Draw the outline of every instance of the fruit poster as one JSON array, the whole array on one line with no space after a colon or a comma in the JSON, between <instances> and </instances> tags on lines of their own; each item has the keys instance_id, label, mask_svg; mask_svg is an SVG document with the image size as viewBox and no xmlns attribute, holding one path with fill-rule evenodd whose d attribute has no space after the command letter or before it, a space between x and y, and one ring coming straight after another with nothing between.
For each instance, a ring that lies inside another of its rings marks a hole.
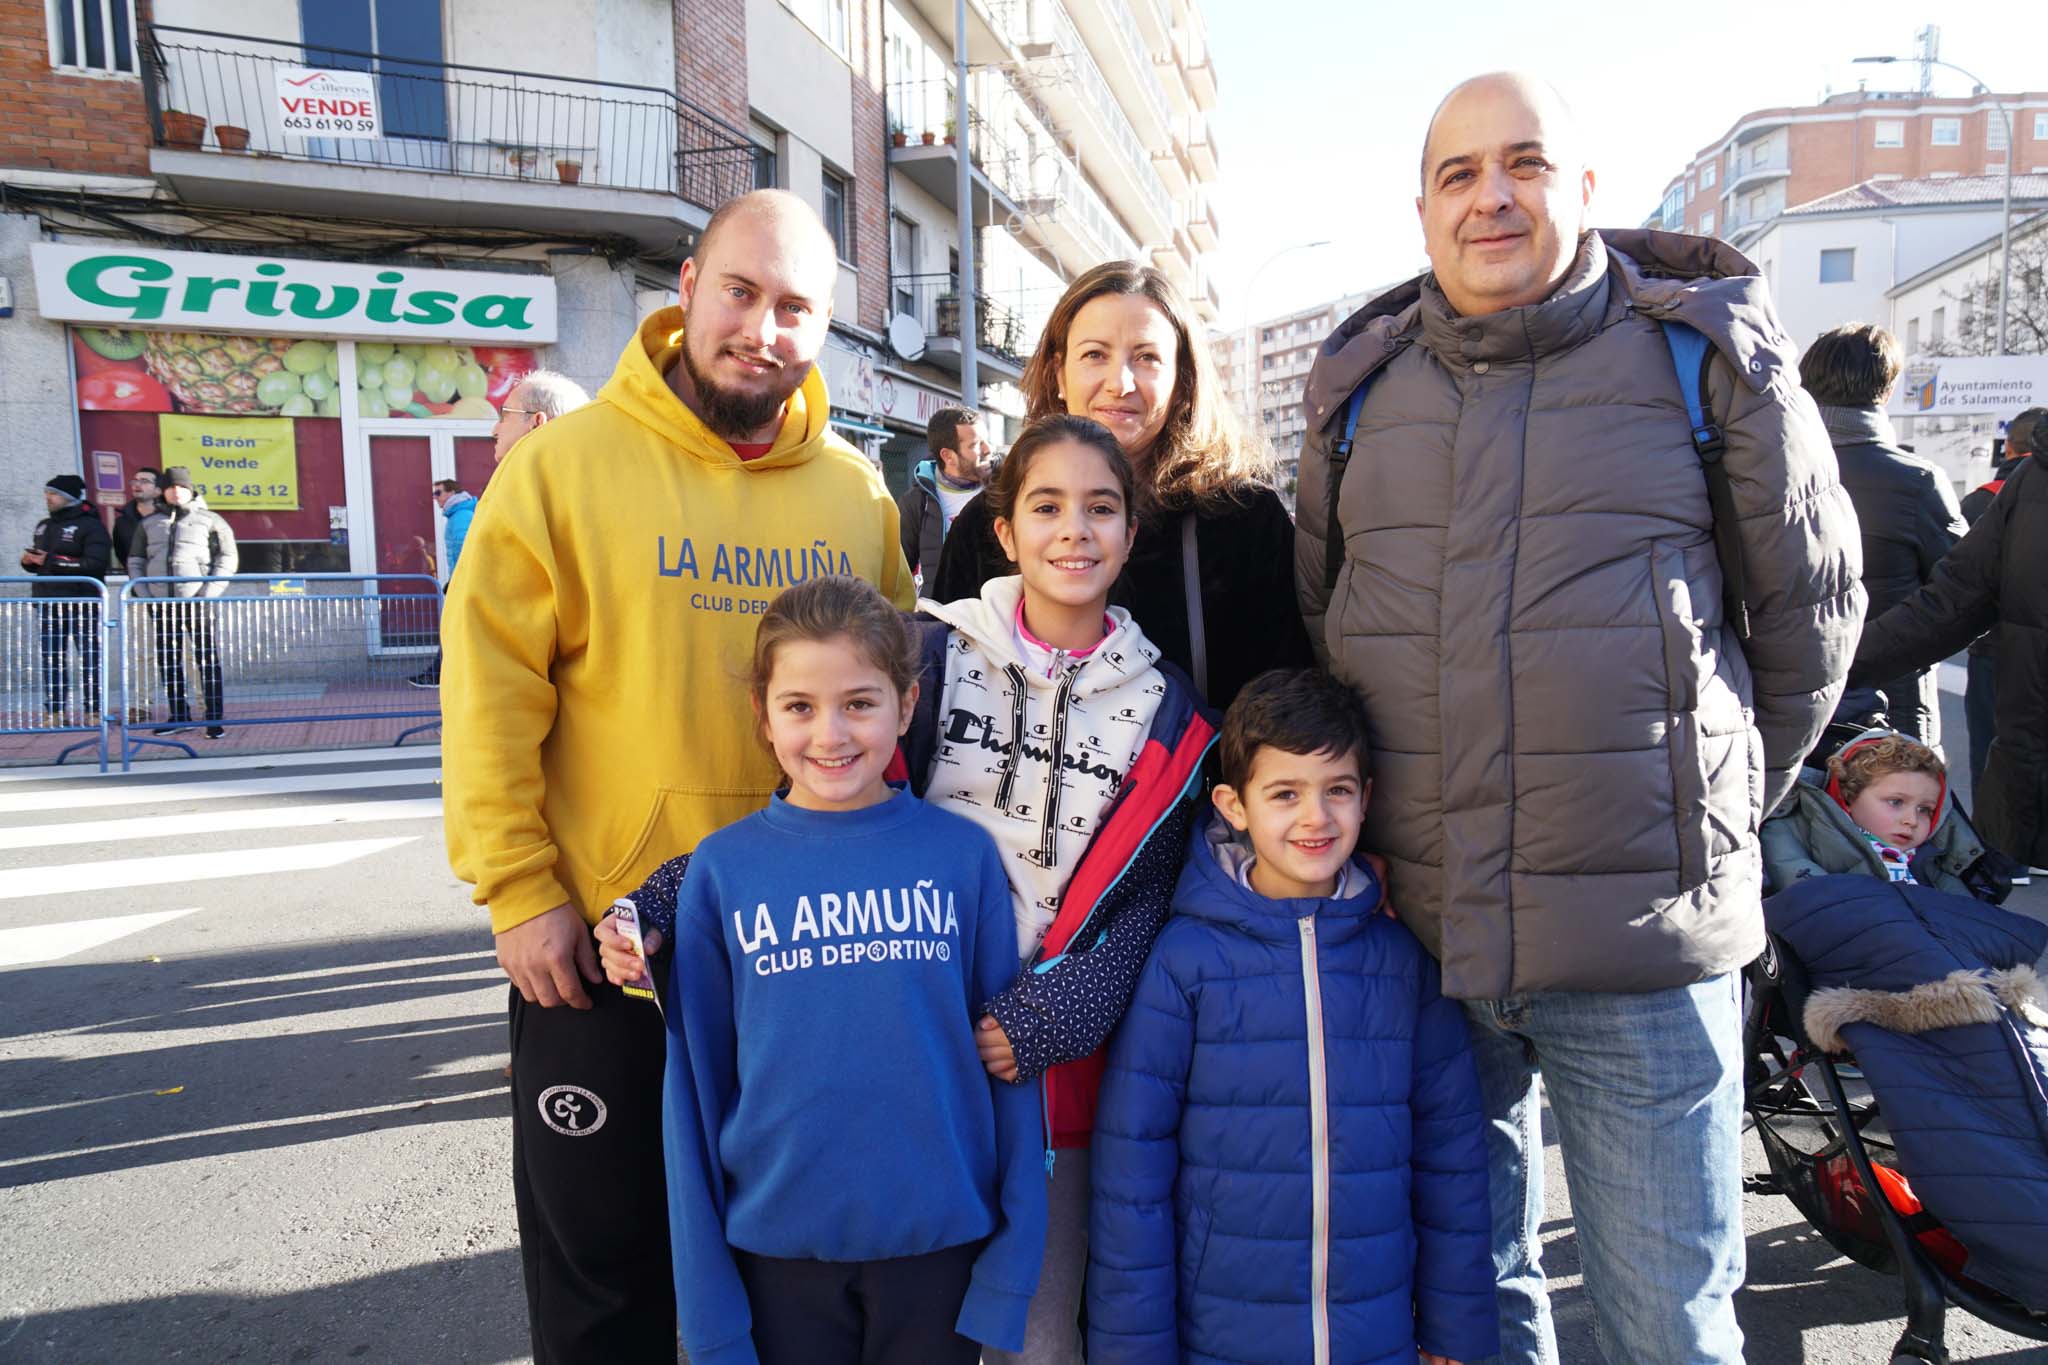
<instances>
[{"instance_id":1,"label":"fruit poster","mask_svg":"<svg viewBox=\"0 0 2048 1365\"><path fill-rule=\"evenodd\" d=\"M160 467L185 466L193 476L194 490L216 511L299 510L300 502L294 422L286 418L238 418L227 420L199 416L164 414L159 417Z\"/></svg>"},{"instance_id":2,"label":"fruit poster","mask_svg":"<svg viewBox=\"0 0 2048 1365\"><path fill-rule=\"evenodd\" d=\"M355 394L342 393L341 341L89 327L72 329L80 410L264 417L341 417L345 405L361 418L446 418L493 421L512 388L538 365L532 348L364 341L355 343Z\"/></svg>"}]
</instances>

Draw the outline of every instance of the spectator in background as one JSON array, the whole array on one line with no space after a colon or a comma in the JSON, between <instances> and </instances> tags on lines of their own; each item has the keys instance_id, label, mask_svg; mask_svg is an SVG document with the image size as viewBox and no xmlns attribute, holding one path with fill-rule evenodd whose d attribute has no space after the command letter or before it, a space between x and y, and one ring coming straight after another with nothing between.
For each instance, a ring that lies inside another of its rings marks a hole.
<instances>
[{"instance_id":1,"label":"spectator in background","mask_svg":"<svg viewBox=\"0 0 2048 1365\"><path fill-rule=\"evenodd\" d=\"M445 563L441 566L440 579L444 589L451 582L476 506L476 499L451 478L435 482L433 500L444 521ZM439 687L442 655L438 648L431 668L409 678L408 683L413 687L430 689Z\"/></svg>"},{"instance_id":2,"label":"spectator in background","mask_svg":"<svg viewBox=\"0 0 2048 1365\"><path fill-rule=\"evenodd\" d=\"M494 442L494 465L501 463L517 442L549 421L590 402L587 392L573 380L555 371L537 370L530 373L509 393L492 430Z\"/></svg>"},{"instance_id":3,"label":"spectator in background","mask_svg":"<svg viewBox=\"0 0 2048 1365\"><path fill-rule=\"evenodd\" d=\"M1969 737L1969 769L1973 804L1978 790L1989 748L1996 734L1995 707L1997 656L1997 631L1987 631L1969 645L1965 713ZM2036 407L2022 411L2007 424L2006 458L1999 463L1991 480L1973 490L1961 500L1961 512L1966 523L1973 528L2017 467L2032 453L2036 453L2048 430L2043 424L2048 417L2048 408Z\"/></svg>"},{"instance_id":4,"label":"spectator in background","mask_svg":"<svg viewBox=\"0 0 2048 1365\"><path fill-rule=\"evenodd\" d=\"M908 563L916 576L935 579L945 537L959 511L981 490L989 448L977 413L963 407L947 406L935 413L928 423L928 458L914 467L909 486L899 501L901 541Z\"/></svg>"},{"instance_id":5,"label":"spectator in background","mask_svg":"<svg viewBox=\"0 0 2048 1365\"><path fill-rule=\"evenodd\" d=\"M112 531L112 562L116 570L123 571L130 553L134 534L141 522L157 510L160 470L144 466L131 476L129 485L130 499L117 515Z\"/></svg>"},{"instance_id":6,"label":"spectator in background","mask_svg":"<svg viewBox=\"0 0 2048 1365\"><path fill-rule=\"evenodd\" d=\"M1948 477L1932 464L1902 451L1884 408L1903 368L1903 351L1893 334L1873 324L1857 323L1834 328L1818 337L1800 359L1800 381L1819 408L1840 467L1840 476L1858 515L1863 551L1862 583L1869 600L1866 621L1872 621L1931 579L1935 566L1967 531ZM1931 748L1940 743L1940 705L1934 669L1929 668L1874 682L1885 693L1890 727Z\"/></svg>"},{"instance_id":7,"label":"spectator in background","mask_svg":"<svg viewBox=\"0 0 2048 1365\"><path fill-rule=\"evenodd\" d=\"M133 663L125 683L128 694L125 699L130 723L147 720L152 713L153 686L149 671L153 668L155 619L150 608L138 604L138 609L120 614L119 629L129 633L133 642L126 647ZM135 550L135 537L143 521L160 509L159 486L161 471L151 466L136 470L129 481L130 500L118 513L112 530L112 571L126 574L128 562Z\"/></svg>"},{"instance_id":8,"label":"spectator in background","mask_svg":"<svg viewBox=\"0 0 2048 1365\"><path fill-rule=\"evenodd\" d=\"M97 724L100 703L102 603L97 592L85 584L60 581L86 579L104 583L111 559L110 537L96 509L86 500L85 482L75 474L59 474L44 487L48 516L37 524L30 545L20 558L21 567L39 580L30 590L38 605L46 720L53 725L64 724L69 716L82 714L83 724ZM67 707L69 644L75 637L80 655L80 697L77 713Z\"/></svg>"},{"instance_id":9,"label":"spectator in background","mask_svg":"<svg viewBox=\"0 0 2048 1365\"><path fill-rule=\"evenodd\" d=\"M2048 477L2037 442L2038 419L2019 434L2029 455L2010 466L2002 485L1963 540L1941 562L1930 582L1868 626L1861 639L1849 677L1852 688L1944 659L1988 630L1996 633L1995 735L1989 744L1980 783L1973 788L1977 827L1994 849L2037 870L2048 863Z\"/></svg>"},{"instance_id":10,"label":"spectator in background","mask_svg":"<svg viewBox=\"0 0 2048 1365\"><path fill-rule=\"evenodd\" d=\"M162 508L142 521L130 547L128 576L191 579L222 579L235 573L240 562L235 537L225 520L209 508L184 465L166 468L160 482ZM182 647L187 640L200 675L207 738L221 738L226 730L217 723L223 716L224 688L214 612L197 601L224 596L228 585L223 581L186 581L158 585L150 595L169 599L155 615L156 659L169 704L168 723L156 733L172 733L193 728Z\"/></svg>"}]
</instances>

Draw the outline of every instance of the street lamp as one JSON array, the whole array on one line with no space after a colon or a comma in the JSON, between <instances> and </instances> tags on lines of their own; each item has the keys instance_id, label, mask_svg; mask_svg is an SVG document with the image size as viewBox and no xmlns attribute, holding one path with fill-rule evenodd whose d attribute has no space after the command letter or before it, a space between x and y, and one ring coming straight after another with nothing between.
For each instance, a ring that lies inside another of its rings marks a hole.
<instances>
[{"instance_id":1,"label":"street lamp","mask_svg":"<svg viewBox=\"0 0 2048 1365\"><path fill-rule=\"evenodd\" d=\"M2010 240L2012 176L2016 127L2005 106L1988 84L1969 71L1953 63L1931 58L1902 58L1894 56L1866 56L1852 59L1854 64L1889 64L1905 61L1943 67L1963 75L1991 99L2006 130L2001 225L2001 273L1996 319L1998 356L2007 354L2007 321L2010 286Z\"/></svg>"},{"instance_id":2,"label":"street lamp","mask_svg":"<svg viewBox=\"0 0 2048 1365\"><path fill-rule=\"evenodd\" d=\"M1332 245L1326 238L1286 246L1274 252L1255 269L1246 285L1244 298L1241 304L1241 331L1244 337L1242 366L1245 374L1245 398L1250 410L1255 433L1263 440L1263 406L1257 394L1258 380L1251 364L1252 354L1251 312L1257 282L1267 269L1282 258L1295 252L1322 248Z\"/></svg>"}]
</instances>

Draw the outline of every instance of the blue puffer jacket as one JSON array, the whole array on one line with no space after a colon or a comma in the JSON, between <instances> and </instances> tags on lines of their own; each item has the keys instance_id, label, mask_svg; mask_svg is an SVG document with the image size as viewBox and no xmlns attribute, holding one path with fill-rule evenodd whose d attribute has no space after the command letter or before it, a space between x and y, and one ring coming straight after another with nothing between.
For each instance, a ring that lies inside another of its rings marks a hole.
<instances>
[{"instance_id":1,"label":"blue puffer jacket","mask_svg":"<svg viewBox=\"0 0 2048 1365\"><path fill-rule=\"evenodd\" d=\"M1804 878L1765 902L1767 923L1807 971L1813 989L1803 1014L1807 1032L1825 1050L1851 1049L1876 1098L1913 1192L1971 1253L1962 1273L2038 1309L2048 1309L2048 1029L2034 964L2048 945L2048 926L1967 897L1853 874Z\"/></svg>"},{"instance_id":2,"label":"blue puffer jacket","mask_svg":"<svg viewBox=\"0 0 2048 1365\"><path fill-rule=\"evenodd\" d=\"M1380 889L1360 864L1365 890L1346 899L1271 901L1240 885L1235 872L1245 859L1218 820L1195 844L1130 1009L1113 1041L1094 1129L1088 1304L1090 1365L1136 1362L1414 1363L1418 1346L1465 1361L1497 1350L1482 1106L1461 1007L1440 995L1438 968L1407 929L1379 912Z\"/></svg>"}]
</instances>

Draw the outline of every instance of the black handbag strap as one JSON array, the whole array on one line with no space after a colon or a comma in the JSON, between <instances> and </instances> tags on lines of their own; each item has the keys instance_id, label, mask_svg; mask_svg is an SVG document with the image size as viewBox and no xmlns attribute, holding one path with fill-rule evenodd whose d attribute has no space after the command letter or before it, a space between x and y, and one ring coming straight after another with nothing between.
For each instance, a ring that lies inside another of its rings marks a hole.
<instances>
[{"instance_id":1,"label":"black handbag strap","mask_svg":"<svg viewBox=\"0 0 2048 1365\"><path fill-rule=\"evenodd\" d=\"M1191 654L1191 673L1198 693L1206 699L1208 692L1208 675L1206 637L1200 578L1196 514L1191 510L1181 518L1182 565Z\"/></svg>"}]
</instances>

